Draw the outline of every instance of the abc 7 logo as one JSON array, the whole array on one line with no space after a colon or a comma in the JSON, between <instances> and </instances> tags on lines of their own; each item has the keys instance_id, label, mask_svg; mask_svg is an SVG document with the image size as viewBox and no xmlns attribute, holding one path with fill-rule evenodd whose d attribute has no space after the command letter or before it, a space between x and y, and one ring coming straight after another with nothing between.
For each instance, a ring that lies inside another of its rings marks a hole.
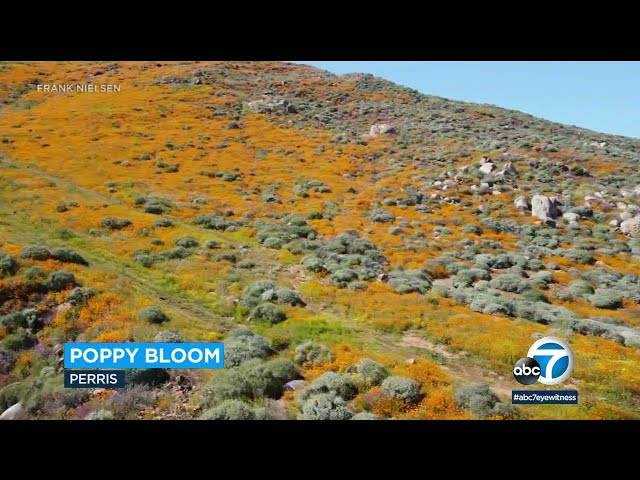
<instances>
[{"instance_id":1,"label":"abc 7 logo","mask_svg":"<svg viewBox=\"0 0 640 480\"><path fill-rule=\"evenodd\" d=\"M533 344L528 352L528 356L518 360L514 366L513 371L514 378L520 383L524 385L530 385L538 381L543 384L548 385L555 385L561 383L570 377L573 369L574 361L574 356L570 346L563 340L553 337L544 337Z\"/></svg>"}]
</instances>

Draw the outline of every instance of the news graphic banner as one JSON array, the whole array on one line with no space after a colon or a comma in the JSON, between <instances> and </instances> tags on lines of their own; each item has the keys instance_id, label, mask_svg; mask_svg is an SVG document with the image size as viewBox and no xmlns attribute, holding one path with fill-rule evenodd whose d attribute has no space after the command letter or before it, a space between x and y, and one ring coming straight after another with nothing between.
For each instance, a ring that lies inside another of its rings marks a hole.
<instances>
[{"instance_id":1,"label":"news graphic banner","mask_svg":"<svg viewBox=\"0 0 640 480\"><path fill-rule=\"evenodd\" d=\"M224 368L224 343L65 343L64 348L64 369L147 369L152 368L201 369Z\"/></svg>"}]
</instances>

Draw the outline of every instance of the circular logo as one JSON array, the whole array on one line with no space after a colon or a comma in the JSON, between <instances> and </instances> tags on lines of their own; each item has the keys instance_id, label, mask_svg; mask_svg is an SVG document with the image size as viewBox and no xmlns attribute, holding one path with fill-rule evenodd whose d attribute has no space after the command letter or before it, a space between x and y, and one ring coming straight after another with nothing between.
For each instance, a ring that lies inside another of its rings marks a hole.
<instances>
[{"instance_id":1,"label":"circular logo","mask_svg":"<svg viewBox=\"0 0 640 480\"><path fill-rule=\"evenodd\" d=\"M540 376L538 380L541 383L547 385L555 385L561 383L570 377L574 366L574 355L572 350L568 344L564 341L554 337L544 337L535 342L530 348L527 355L538 363L540 368Z\"/></svg>"},{"instance_id":2,"label":"circular logo","mask_svg":"<svg viewBox=\"0 0 640 480\"><path fill-rule=\"evenodd\" d=\"M539 379L541 372L540 366L536 360L528 357L524 357L517 361L515 365L514 364L513 374L516 380L523 385L530 385L534 383Z\"/></svg>"}]
</instances>

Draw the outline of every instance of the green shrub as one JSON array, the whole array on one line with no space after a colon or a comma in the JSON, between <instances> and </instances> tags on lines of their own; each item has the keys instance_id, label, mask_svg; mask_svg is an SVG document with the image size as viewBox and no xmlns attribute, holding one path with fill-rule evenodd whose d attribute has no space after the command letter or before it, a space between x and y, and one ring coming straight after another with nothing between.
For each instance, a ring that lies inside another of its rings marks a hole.
<instances>
[{"instance_id":1,"label":"green shrub","mask_svg":"<svg viewBox=\"0 0 640 480\"><path fill-rule=\"evenodd\" d=\"M304 403L301 414L299 418L303 420L348 420L353 416L353 412L342 398L328 393L323 394L318 394L311 397Z\"/></svg>"},{"instance_id":2,"label":"green shrub","mask_svg":"<svg viewBox=\"0 0 640 480\"><path fill-rule=\"evenodd\" d=\"M370 387L380 385L389 375L387 368L383 365L373 360L364 357L356 366L356 372L362 376L365 381L366 385Z\"/></svg>"},{"instance_id":3,"label":"green shrub","mask_svg":"<svg viewBox=\"0 0 640 480\"><path fill-rule=\"evenodd\" d=\"M164 330L159 332L154 338L154 342L163 343L182 343L184 338L177 332Z\"/></svg>"},{"instance_id":4,"label":"green shrub","mask_svg":"<svg viewBox=\"0 0 640 480\"><path fill-rule=\"evenodd\" d=\"M301 397L303 400L319 394L329 394L340 397L345 400L350 400L355 397L357 393L357 389L355 385L349 377L331 371L323 374L315 379L301 391Z\"/></svg>"},{"instance_id":5,"label":"green shrub","mask_svg":"<svg viewBox=\"0 0 640 480\"><path fill-rule=\"evenodd\" d=\"M431 289L432 283L430 276L426 270L396 270L389 273L388 283L397 293L404 294L416 292L423 294Z\"/></svg>"},{"instance_id":6,"label":"green shrub","mask_svg":"<svg viewBox=\"0 0 640 480\"><path fill-rule=\"evenodd\" d=\"M282 309L275 305L271 303L262 303L253 308L250 313L249 318L253 320L261 321L266 322L273 324L279 323L287 319L286 314Z\"/></svg>"},{"instance_id":7,"label":"green shrub","mask_svg":"<svg viewBox=\"0 0 640 480\"><path fill-rule=\"evenodd\" d=\"M581 264L591 264L595 263L595 259L591 253L587 250L573 249L569 249L563 252L564 257Z\"/></svg>"},{"instance_id":8,"label":"green shrub","mask_svg":"<svg viewBox=\"0 0 640 480\"><path fill-rule=\"evenodd\" d=\"M42 284L49 290L57 291L61 291L69 287L77 284L74 274L70 272L61 270L50 273L46 280Z\"/></svg>"},{"instance_id":9,"label":"green shrub","mask_svg":"<svg viewBox=\"0 0 640 480\"><path fill-rule=\"evenodd\" d=\"M102 220L101 225L103 228L107 228L113 230L118 230L123 229L131 225L132 223L130 220L126 219L111 217L107 217Z\"/></svg>"},{"instance_id":10,"label":"green shrub","mask_svg":"<svg viewBox=\"0 0 640 480\"><path fill-rule=\"evenodd\" d=\"M385 394L403 401L407 403L417 403L421 398L420 385L414 380L410 378L402 376L389 376L382 383L382 387L385 393Z\"/></svg>"},{"instance_id":11,"label":"green shrub","mask_svg":"<svg viewBox=\"0 0 640 480\"><path fill-rule=\"evenodd\" d=\"M376 223L393 223L395 220L395 216L389 212L380 208L375 208L367 212L367 217L371 222Z\"/></svg>"},{"instance_id":12,"label":"green shrub","mask_svg":"<svg viewBox=\"0 0 640 480\"><path fill-rule=\"evenodd\" d=\"M200 244L194 239L189 237L181 237L177 239L176 238L175 244L176 246L184 248L191 248L196 247Z\"/></svg>"},{"instance_id":13,"label":"green shrub","mask_svg":"<svg viewBox=\"0 0 640 480\"><path fill-rule=\"evenodd\" d=\"M500 402L499 398L494 394L486 383L471 383L463 386L456 390L454 397L455 402L458 407L468 409L477 416L483 418L498 416L506 418L513 416L513 412L511 407Z\"/></svg>"},{"instance_id":14,"label":"green shrub","mask_svg":"<svg viewBox=\"0 0 640 480\"><path fill-rule=\"evenodd\" d=\"M254 420L256 417L255 413L252 407L242 401L236 400L226 400L219 405L204 412L199 418L203 420Z\"/></svg>"},{"instance_id":15,"label":"green shrub","mask_svg":"<svg viewBox=\"0 0 640 480\"><path fill-rule=\"evenodd\" d=\"M28 332L25 328L19 327L15 332L8 335L2 340L2 345L9 350L17 351L27 349L32 347L37 344L37 338L33 335Z\"/></svg>"},{"instance_id":16,"label":"green shrub","mask_svg":"<svg viewBox=\"0 0 640 480\"><path fill-rule=\"evenodd\" d=\"M599 308L608 309L617 309L623 307L623 298L617 291L601 288L596 288L594 294L589 297L589 300L591 304Z\"/></svg>"},{"instance_id":17,"label":"green shrub","mask_svg":"<svg viewBox=\"0 0 640 480\"><path fill-rule=\"evenodd\" d=\"M352 420L379 420L379 417L374 414L373 413L364 411L365 412L360 412L354 415L351 419Z\"/></svg>"},{"instance_id":18,"label":"green shrub","mask_svg":"<svg viewBox=\"0 0 640 480\"><path fill-rule=\"evenodd\" d=\"M592 295L594 292L594 290L590 283L581 279L573 281L569 284L569 288L570 292L577 296L583 296Z\"/></svg>"},{"instance_id":19,"label":"green shrub","mask_svg":"<svg viewBox=\"0 0 640 480\"><path fill-rule=\"evenodd\" d=\"M50 258L50 251L46 248L42 246L36 245L29 245L22 248L20 256L24 258L43 261Z\"/></svg>"},{"instance_id":20,"label":"green shrub","mask_svg":"<svg viewBox=\"0 0 640 480\"><path fill-rule=\"evenodd\" d=\"M19 264L15 257L12 255L0 252L0 278L5 277L12 276L16 274L19 268Z\"/></svg>"},{"instance_id":21,"label":"green shrub","mask_svg":"<svg viewBox=\"0 0 640 480\"><path fill-rule=\"evenodd\" d=\"M535 289L528 289L523 291L521 295L522 298L533 302L542 302L549 303L548 298L544 294L544 293L539 290Z\"/></svg>"},{"instance_id":22,"label":"green shrub","mask_svg":"<svg viewBox=\"0 0 640 480\"><path fill-rule=\"evenodd\" d=\"M85 266L89 265L87 261L83 257L73 250L68 248L56 248L51 251L50 256L55 259L61 262L68 263L73 263Z\"/></svg>"},{"instance_id":23,"label":"green shrub","mask_svg":"<svg viewBox=\"0 0 640 480\"><path fill-rule=\"evenodd\" d=\"M265 362L259 359L251 359L236 368L227 369L214 377L207 387L208 398L209 402L214 402L227 399L238 399L255 400L263 397L278 398L282 395L286 383L295 379L299 378L299 372L293 363L287 359L276 359Z\"/></svg>"},{"instance_id":24,"label":"green shrub","mask_svg":"<svg viewBox=\"0 0 640 480\"><path fill-rule=\"evenodd\" d=\"M114 414L111 411L103 409L99 409L92 412L88 414L85 418L85 420L114 420L115 418Z\"/></svg>"},{"instance_id":25,"label":"green shrub","mask_svg":"<svg viewBox=\"0 0 640 480\"><path fill-rule=\"evenodd\" d=\"M154 221L153 225L156 227L165 228L172 227L175 225L174 224L171 220L167 219L159 219L155 221Z\"/></svg>"},{"instance_id":26,"label":"green shrub","mask_svg":"<svg viewBox=\"0 0 640 480\"><path fill-rule=\"evenodd\" d=\"M149 306L142 309L138 314L138 319L154 324L160 324L169 321L169 318L163 311L159 306Z\"/></svg>"},{"instance_id":27,"label":"green shrub","mask_svg":"<svg viewBox=\"0 0 640 480\"><path fill-rule=\"evenodd\" d=\"M324 345L318 344L312 341L308 341L301 344L296 347L294 361L304 366L314 366L333 361L335 357Z\"/></svg>"},{"instance_id":28,"label":"green shrub","mask_svg":"<svg viewBox=\"0 0 640 480\"><path fill-rule=\"evenodd\" d=\"M68 297L67 296L67 301L73 305L84 305L91 297L95 296L95 292L91 288L81 287L75 287L72 291Z\"/></svg>"},{"instance_id":29,"label":"green shrub","mask_svg":"<svg viewBox=\"0 0 640 480\"><path fill-rule=\"evenodd\" d=\"M207 240L203 243L204 247L205 247L209 249L217 249L221 248L221 244L218 241L214 240Z\"/></svg>"},{"instance_id":30,"label":"green shrub","mask_svg":"<svg viewBox=\"0 0 640 480\"><path fill-rule=\"evenodd\" d=\"M128 386L142 386L150 388L159 387L170 380L170 375L166 369L154 368L149 368L147 369L132 369L126 370L125 377L125 384Z\"/></svg>"},{"instance_id":31,"label":"green shrub","mask_svg":"<svg viewBox=\"0 0 640 480\"><path fill-rule=\"evenodd\" d=\"M508 292L515 292L520 293L529 288L528 284L520 277L514 274L504 274L498 276L494 278L489 282L489 287Z\"/></svg>"},{"instance_id":32,"label":"green shrub","mask_svg":"<svg viewBox=\"0 0 640 480\"><path fill-rule=\"evenodd\" d=\"M251 359L259 358L262 359L274 353L269 344L266 338L259 335L246 328L241 327L232 330L226 338L224 352L225 368L238 366Z\"/></svg>"}]
</instances>

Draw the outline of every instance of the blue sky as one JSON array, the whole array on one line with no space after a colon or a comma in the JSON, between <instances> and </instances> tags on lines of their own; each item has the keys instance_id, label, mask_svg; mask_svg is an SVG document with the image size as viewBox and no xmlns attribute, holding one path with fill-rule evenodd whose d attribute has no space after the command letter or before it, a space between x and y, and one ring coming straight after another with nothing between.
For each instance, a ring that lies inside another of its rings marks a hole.
<instances>
[{"instance_id":1,"label":"blue sky","mask_svg":"<svg viewBox=\"0 0 640 480\"><path fill-rule=\"evenodd\" d=\"M640 62L410 62L374 62L370 61L350 62L315 62L298 62L315 66L338 74L359 72L370 73L413 88L421 92L451 99L488 104L522 111L553 121L587 128L597 131L640 138Z\"/></svg>"}]
</instances>

